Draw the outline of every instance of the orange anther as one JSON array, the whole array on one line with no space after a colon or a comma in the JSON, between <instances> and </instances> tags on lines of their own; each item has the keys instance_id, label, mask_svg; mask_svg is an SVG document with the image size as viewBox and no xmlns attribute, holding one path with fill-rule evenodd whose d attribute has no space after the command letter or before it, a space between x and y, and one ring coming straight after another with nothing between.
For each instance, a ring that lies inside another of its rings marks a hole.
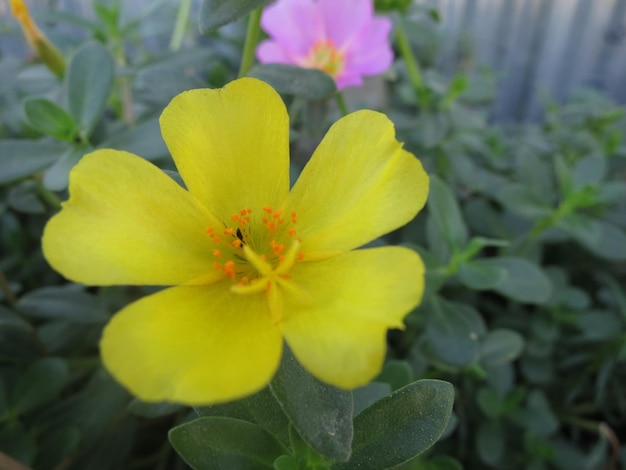
<instances>
[{"instance_id":1,"label":"orange anther","mask_svg":"<svg viewBox=\"0 0 626 470\"><path fill-rule=\"evenodd\" d=\"M221 267L220 263L216 262L215 262L213 266L215 270L219 270Z\"/></svg>"},{"instance_id":2,"label":"orange anther","mask_svg":"<svg viewBox=\"0 0 626 470\"><path fill-rule=\"evenodd\" d=\"M284 223L284 219L280 218L278 220L279 225L282 225Z\"/></svg>"},{"instance_id":3,"label":"orange anther","mask_svg":"<svg viewBox=\"0 0 626 470\"><path fill-rule=\"evenodd\" d=\"M225 263L223 267L223 271L225 274L227 276L234 280L236 276L235 273L235 263L231 260L230 260Z\"/></svg>"},{"instance_id":4,"label":"orange anther","mask_svg":"<svg viewBox=\"0 0 626 470\"><path fill-rule=\"evenodd\" d=\"M242 277L239 284L242 285L248 284L249 280L248 277L244 276L245 277Z\"/></svg>"},{"instance_id":5,"label":"orange anther","mask_svg":"<svg viewBox=\"0 0 626 470\"><path fill-rule=\"evenodd\" d=\"M292 214L291 215L292 223L296 224L297 222L296 212L294 211L290 213Z\"/></svg>"},{"instance_id":6,"label":"orange anther","mask_svg":"<svg viewBox=\"0 0 626 470\"><path fill-rule=\"evenodd\" d=\"M300 252L298 255L297 259L300 261L302 261L303 260L305 255L303 254L305 253Z\"/></svg>"},{"instance_id":7,"label":"orange anther","mask_svg":"<svg viewBox=\"0 0 626 470\"><path fill-rule=\"evenodd\" d=\"M240 248L242 245L243 244L241 240L237 239L235 239L234 241L233 239L232 245L236 247L236 248Z\"/></svg>"},{"instance_id":8,"label":"orange anther","mask_svg":"<svg viewBox=\"0 0 626 470\"><path fill-rule=\"evenodd\" d=\"M280 210L276 210L272 215L272 217L276 219L279 218L282 213L282 211Z\"/></svg>"},{"instance_id":9,"label":"orange anther","mask_svg":"<svg viewBox=\"0 0 626 470\"><path fill-rule=\"evenodd\" d=\"M272 212L272 208L268 205L264 205L263 208L263 210L269 214L273 213Z\"/></svg>"},{"instance_id":10,"label":"orange anther","mask_svg":"<svg viewBox=\"0 0 626 470\"><path fill-rule=\"evenodd\" d=\"M217 258L220 258L222 254L221 253L218 249L213 249L212 251L213 255Z\"/></svg>"},{"instance_id":11,"label":"orange anther","mask_svg":"<svg viewBox=\"0 0 626 470\"><path fill-rule=\"evenodd\" d=\"M239 219L239 214L233 214L231 217L232 220L234 221L238 221Z\"/></svg>"},{"instance_id":12,"label":"orange anther","mask_svg":"<svg viewBox=\"0 0 626 470\"><path fill-rule=\"evenodd\" d=\"M242 216L246 215L247 212L246 209L242 209L240 212L240 213Z\"/></svg>"},{"instance_id":13,"label":"orange anther","mask_svg":"<svg viewBox=\"0 0 626 470\"><path fill-rule=\"evenodd\" d=\"M206 233L210 235L213 235L214 233L214 229L211 227L207 227L206 229Z\"/></svg>"},{"instance_id":14,"label":"orange anther","mask_svg":"<svg viewBox=\"0 0 626 470\"><path fill-rule=\"evenodd\" d=\"M267 225L267 226L269 230L274 230L276 227L276 225L274 221L269 221Z\"/></svg>"},{"instance_id":15,"label":"orange anther","mask_svg":"<svg viewBox=\"0 0 626 470\"><path fill-rule=\"evenodd\" d=\"M232 228L226 228L223 233L226 235L235 235L235 230Z\"/></svg>"},{"instance_id":16,"label":"orange anther","mask_svg":"<svg viewBox=\"0 0 626 470\"><path fill-rule=\"evenodd\" d=\"M251 208L247 208L246 210L247 214L249 214L253 211L252 210Z\"/></svg>"},{"instance_id":17,"label":"orange anther","mask_svg":"<svg viewBox=\"0 0 626 470\"><path fill-rule=\"evenodd\" d=\"M293 237L294 236L296 235L296 230L292 228L288 230L288 235Z\"/></svg>"}]
</instances>

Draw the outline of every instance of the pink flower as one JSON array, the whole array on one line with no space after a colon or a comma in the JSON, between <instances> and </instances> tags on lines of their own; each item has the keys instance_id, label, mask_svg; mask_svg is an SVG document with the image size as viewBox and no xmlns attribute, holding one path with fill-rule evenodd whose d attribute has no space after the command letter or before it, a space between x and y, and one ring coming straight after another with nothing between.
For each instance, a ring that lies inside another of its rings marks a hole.
<instances>
[{"instance_id":1,"label":"pink flower","mask_svg":"<svg viewBox=\"0 0 626 470\"><path fill-rule=\"evenodd\" d=\"M388 18L373 18L373 0L279 0L264 9L261 21L261 26L271 38L260 43L256 51L258 60L262 63L285 63L310 68L318 68L330 74L335 80L339 90L351 86L358 86L362 84L364 76L380 74L389 68L394 57L388 38L392 25Z\"/></svg>"}]
</instances>

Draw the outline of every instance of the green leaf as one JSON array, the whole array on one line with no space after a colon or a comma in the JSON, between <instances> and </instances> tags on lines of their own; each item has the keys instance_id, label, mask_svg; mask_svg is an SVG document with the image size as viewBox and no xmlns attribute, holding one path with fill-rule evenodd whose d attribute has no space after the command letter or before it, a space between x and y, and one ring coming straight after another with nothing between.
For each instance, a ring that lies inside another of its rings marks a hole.
<instances>
[{"instance_id":1,"label":"green leaf","mask_svg":"<svg viewBox=\"0 0 626 470\"><path fill-rule=\"evenodd\" d=\"M274 470L300 470L300 467L296 458L290 455L282 455L275 460L273 466Z\"/></svg>"},{"instance_id":2,"label":"green leaf","mask_svg":"<svg viewBox=\"0 0 626 470\"><path fill-rule=\"evenodd\" d=\"M519 408L513 412L511 416L515 421L526 429L542 435L547 435L555 431L559 426L559 422L552 412L550 403L543 392L538 390L534 390L528 396L525 408Z\"/></svg>"},{"instance_id":3,"label":"green leaf","mask_svg":"<svg viewBox=\"0 0 626 470\"><path fill-rule=\"evenodd\" d=\"M41 353L40 345L36 342L33 327L27 322L7 308L0 305L0 361L8 361L12 362L17 361L34 361ZM0 409L2 409L2 401L0 398Z\"/></svg>"},{"instance_id":4,"label":"green leaf","mask_svg":"<svg viewBox=\"0 0 626 470\"><path fill-rule=\"evenodd\" d=\"M506 275L506 271L502 268L494 265L487 260L477 260L464 263L459 266L458 275L459 280L467 287L474 290L481 290L492 289L502 281Z\"/></svg>"},{"instance_id":5,"label":"green leaf","mask_svg":"<svg viewBox=\"0 0 626 470\"><path fill-rule=\"evenodd\" d=\"M297 96L306 100L316 101L324 99L332 95L336 92L336 86L334 81L329 75L322 71L317 69L299 67L286 64L260 64L253 67L247 74L251 77L255 77L268 83L280 93Z\"/></svg>"},{"instance_id":6,"label":"green leaf","mask_svg":"<svg viewBox=\"0 0 626 470\"><path fill-rule=\"evenodd\" d=\"M572 176L573 190L577 190L589 185L597 185L603 181L606 176L607 169L606 160L603 156L594 155L590 155L578 161L573 169Z\"/></svg>"},{"instance_id":7,"label":"green leaf","mask_svg":"<svg viewBox=\"0 0 626 470\"><path fill-rule=\"evenodd\" d=\"M144 402L136 398L128 404L128 410L132 413L137 416L148 418L156 418L170 415L181 411L185 409L185 407L179 404L164 402L154 403Z\"/></svg>"},{"instance_id":8,"label":"green leaf","mask_svg":"<svg viewBox=\"0 0 626 470\"><path fill-rule=\"evenodd\" d=\"M14 459L26 465L31 464L37 452L37 445L33 438L27 431L21 422L16 420L7 424L4 428L0 429L0 449L5 453L9 455ZM12 470L5 466L3 470Z\"/></svg>"},{"instance_id":9,"label":"green leaf","mask_svg":"<svg viewBox=\"0 0 626 470\"><path fill-rule=\"evenodd\" d=\"M481 387L476 394L475 397L476 402L481 411L488 417L492 419L498 418L502 413L502 409L503 407L501 399L493 388L485 387Z\"/></svg>"},{"instance_id":10,"label":"green leaf","mask_svg":"<svg viewBox=\"0 0 626 470\"><path fill-rule=\"evenodd\" d=\"M108 97L113 87L114 75L114 61L107 49L100 42L92 41L81 46L76 52L69 66L65 83L65 92L68 102L68 109L78 126L81 138L87 142L94 128L104 112Z\"/></svg>"},{"instance_id":11,"label":"green leaf","mask_svg":"<svg viewBox=\"0 0 626 470\"><path fill-rule=\"evenodd\" d=\"M428 208L428 212L434 223L436 229L440 236L447 241L450 247L459 250L467 243L468 237L468 230L462 216L455 196L446 183L435 176L431 176L430 181L430 190L427 204Z\"/></svg>"},{"instance_id":12,"label":"green leaf","mask_svg":"<svg viewBox=\"0 0 626 470\"><path fill-rule=\"evenodd\" d=\"M524 339L520 334L512 330L504 329L495 329L490 331L482 338L480 354L480 360L483 365L488 367L495 366L510 362L518 358L522 353L524 346Z\"/></svg>"},{"instance_id":13,"label":"green leaf","mask_svg":"<svg viewBox=\"0 0 626 470\"><path fill-rule=\"evenodd\" d=\"M69 174L71 170L78 162L82 157L86 153L91 149L87 146L80 146L72 149L66 153L44 172L43 180L44 186L48 189L55 191L60 191L67 188L69 181Z\"/></svg>"},{"instance_id":14,"label":"green leaf","mask_svg":"<svg viewBox=\"0 0 626 470\"><path fill-rule=\"evenodd\" d=\"M459 74L454 76L449 85L448 90L443 100L445 104L449 104L455 101L458 97L462 95L468 87L469 82L467 76L463 74Z\"/></svg>"},{"instance_id":15,"label":"green leaf","mask_svg":"<svg viewBox=\"0 0 626 470\"><path fill-rule=\"evenodd\" d=\"M626 260L626 235L623 230L608 222L599 219L595 219L579 214L570 214L559 219L556 225L563 230L595 255L610 261L622 261Z\"/></svg>"},{"instance_id":16,"label":"green leaf","mask_svg":"<svg viewBox=\"0 0 626 470\"><path fill-rule=\"evenodd\" d=\"M55 430L55 432L46 434L41 438L40 447L35 460L34 468L56 468L66 458L71 454L77 451L80 443L81 433L77 426L68 426L63 428Z\"/></svg>"},{"instance_id":17,"label":"green leaf","mask_svg":"<svg viewBox=\"0 0 626 470\"><path fill-rule=\"evenodd\" d=\"M340 470L363 469L385 469L399 465L417 456L432 446L444 432L451 415L454 398L454 387L449 383L437 380L419 380L398 390L387 397L380 400L360 413L354 420L355 432L351 460L335 467Z\"/></svg>"},{"instance_id":18,"label":"green leaf","mask_svg":"<svg viewBox=\"0 0 626 470\"><path fill-rule=\"evenodd\" d=\"M390 395L392 391L391 386L387 383L371 382L365 386L353 390L354 409L353 416L357 415L362 411L384 397Z\"/></svg>"},{"instance_id":19,"label":"green leaf","mask_svg":"<svg viewBox=\"0 0 626 470\"><path fill-rule=\"evenodd\" d=\"M500 421L487 420L480 422L476 436L476 449L482 461L495 468L499 467L505 454L506 448L505 438L506 434Z\"/></svg>"},{"instance_id":20,"label":"green leaf","mask_svg":"<svg viewBox=\"0 0 626 470\"><path fill-rule=\"evenodd\" d=\"M463 466L459 461L452 457L444 455L436 455L436 456L422 460L421 456L415 463L409 464L411 470L463 470Z\"/></svg>"},{"instance_id":21,"label":"green leaf","mask_svg":"<svg viewBox=\"0 0 626 470\"><path fill-rule=\"evenodd\" d=\"M511 299L521 302L535 304L543 304L549 301L552 294L552 285L550 280L542 270L534 264L525 259L512 257L502 257L490 259L485 261L493 266L504 270L506 274L499 283L494 286L493 290Z\"/></svg>"},{"instance_id":22,"label":"green leaf","mask_svg":"<svg viewBox=\"0 0 626 470\"><path fill-rule=\"evenodd\" d=\"M203 0L200 7L199 18L199 26L201 34L206 34L222 26L235 21L244 16L253 10L262 6L268 2L268 0Z\"/></svg>"},{"instance_id":23,"label":"green leaf","mask_svg":"<svg viewBox=\"0 0 626 470\"><path fill-rule=\"evenodd\" d=\"M471 312L464 309L462 305L450 302L438 297L434 297L424 308L428 313L428 321L426 325L426 335L428 342L429 352L435 356L437 360L453 366L464 367L475 361L478 356L479 348L478 340L482 332L479 325L475 322Z\"/></svg>"},{"instance_id":24,"label":"green leaf","mask_svg":"<svg viewBox=\"0 0 626 470\"><path fill-rule=\"evenodd\" d=\"M271 389L291 423L300 435L309 445L323 456L336 461L344 461L349 458L353 433L352 413L353 409L352 394L322 382L311 375L299 364L289 349L285 348L280 368L270 385Z\"/></svg>"},{"instance_id":25,"label":"green leaf","mask_svg":"<svg viewBox=\"0 0 626 470\"><path fill-rule=\"evenodd\" d=\"M374 6L376 12L388 12L396 10L402 13L405 13L412 3L412 0L374 0Z\"/></svg>"},{"instance_id":26,"label":"green leaf","mask_svg":"<svg viewBox=\"0 0 626 470\"><path fill-rule=\"evenodd\" d=\"M270 433L282 443L287 446L289 445L289 421L270 389L267 387L257 393L240 400L211 406L199 407L195 407L195 411L202 417L213 416L219 416L235 418L251 422L260 426Z\"/></svg>"},{"instance_id":27,"label":"green leaf","mask_svg":"<svg viewBox=\"0 0 626 470\"><path fill-rule=\"evenodd\" d=\"M73 284L70 284L58 287L44 287L31 291L20 298L16 305L17 309L24 314L34 318L64 320L69 320L76 323L91 323L102 324L109 320L109 316L104 308L93 295L86 292L84 286Z\"/></svg>"},{"instance_id":28,"label":"green leaf","mask_svg":"<svg viewBox=\"0 0 626 470\"><path fill-rule=\"evenodd\" d=\"M168 151L162 138L159 125L158 118L155 117L133 127L113 134L108 138L99 144L99 148L105 148L116 149L130 152L149 160L153 160L168 156Z\"/></svg>"},{"instance_id":29,"label":"green leaf","mask_svg":"<svg viewBox=\"0 0 626 470\"><path fill-rule=\"evenodd\" d=\"M416 122L413 137L419 146L428 149L434 147L442 142L450 130L450 122L444 114L439 112L431 112L425 111L419 114Z\"/></svg>"},{"instance_id":30,"label":"green leaf","mask_svg":"<svg viewBox=\"0 0 626 470\"><path fill-rule=\"evenodd\" d=\"M13 209L19 212L34 214L42 214L46 212L46 207L39 197L38 193L39 189L37 182L30 180L21 181L10 189L7 199L8 205Z\"/></svg>"},{"instance_id":31,"label":"green leaf","mask_svg":"<svg viewBox=\"0 0 626 470\"><path fill-rule=\"evenodd\" d=\"M68 152L72 148L64 144L42 140L5 140L0 142L0 184L4 184L28 176L45 168L52 164L58 159Z\"/></svg>"},{"instance_id":32,"label":"green leaf","mask_svg":"<svg viewBox=\"0 0 626 470\"><path fill-rule=\"evenodd\" d=\"M622 328L622 323L619 317L613 313L600 311L590 311L592 312L579 313L574 317L575 324L582 333L586 339L598 341L608 341L612 338L616 339L623 335Z\"/></svg>"},{"instance_id":33,"label":"green leaf","mask_svg":"<svg viewBox=\"0 0 626 470\"><path fill-rule=\"evenodd\" d=\"M390 360L384 364L383 370L375 380L381 382L389 384L394 391L407 385L413 381L413 372L408 362L399 360Z\"/></svg>"},{"instance_id":34,"label":"green leaf","mask_svg":"<svg viewBox=\"0 0 626 470\"><path fill-rule=\"evenodd\" d=\"M536 197L528 187L519 183L512 183L505 186L496 193L496 197L500 203L504 205L507 209L514 213L521 215L530 219L536 219L550 216L554 210L549 206L551 201L540 200L537 196Z\"/></svg>"},{"instance_id":35,"label":"green leaf","mask_svg":"<svg viewBox=\"0 0 626 470\"><path fill-rule=\"evenodd\" d=\"M23 414L34 410L54 400L65 385L69 376L69 371L67 365L63 360L56 358L45 358L32 363L29 366L20 377L13 394L14 398L12 408L15 414Z\"/></svg>"},{"instance_id":36,"label":"green leaf","mask_svg":"<svg viewBox=\"0 0 626 470\"><path fill-rule=\"evenodd\" d=\"M31 98L24 101L24 112L30 124L37 130L42 133L63 141L72 142L75 138L78 132L77 127L71 115L64 109L55 103L44 98Z\"/></svg>"},{"instance_id":37,"label":"green leaf","mask_svg":"<svg viewBox=\"0 0 626 470\"><path fill-rule=\"evenodd\" d=\"M222 417L204 417L175 427L168 432L169 439L172 445L182 458L195 470L205 470L238 469L245 470L253 468L273 468L273 461L287 451L268 433L257 425L237 419Z\"/></svg>"}]
</instances>

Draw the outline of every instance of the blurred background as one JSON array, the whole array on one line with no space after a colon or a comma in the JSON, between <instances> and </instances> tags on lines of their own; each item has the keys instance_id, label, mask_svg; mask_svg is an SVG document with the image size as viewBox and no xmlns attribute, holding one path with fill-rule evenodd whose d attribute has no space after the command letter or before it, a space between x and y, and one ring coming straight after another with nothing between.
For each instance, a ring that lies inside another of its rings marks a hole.
<instances>
[{"instance_id":1,"label":"blurred background","mask_svg":"<svg viewBox=\"0 0 626 470\"><path fill-rule=\"evenodd\" d=\"M626 0L416 0L409 23L409 34L424 67L431 66L448 78L456 73L480 74L484 79L494 81L496 92L490 111L490 120L500 122L539 120L547 100L562 102L582 88L593 88L621 103L626 103ZM76 18L95 18L92 0L34 0L29 2L33 15L55 43L65 50L88 36L85 23L79 25ZM132 32L133 38L125 38L127 44L134 44L138 51L158 51L166 48L170 40L172 23L179 2L170 1L137 0L123 3L123 15L132 20L146 18ZM8 0L0 2L0 55L20 57L29 53L17 24L9 15ZM190 22L184 44L189 47L210 39L198 35L196 23ZM239 37L243 32L243 23L228 26L222 33ZM197 11L200 1L194 0L191 8Z\"/></svg>"}]
</instances>

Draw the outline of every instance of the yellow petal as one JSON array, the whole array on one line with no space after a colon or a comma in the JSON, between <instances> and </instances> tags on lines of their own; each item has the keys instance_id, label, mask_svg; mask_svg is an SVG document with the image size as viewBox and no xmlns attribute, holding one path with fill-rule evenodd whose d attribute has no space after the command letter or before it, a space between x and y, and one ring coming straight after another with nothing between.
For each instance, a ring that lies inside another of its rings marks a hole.
<instances>
[{"instance_id":1,"label":"yellow petal","mask_svg":"<svg viewBox=\"0 0 626 470\"><path fill-rule=\"evenodd\" d=\"M297 358L305 368L321 380L339 387L350 389L366 384L379 373L385 354L387 328L403 328L403 317L420 302L424 287L424 267L420 258L414 251L400 247L384 247L350 252L321 261L297 264L291 271L292 281L310 295L306 296L284 296L284 308L285 316L280 326L287 342Z\"/></svg>"},{"instance_id":2,"label":"yellow petal","mask_svg":"<svg viewBox=\"0 0 626 470\"><path fill-rule=\"evenodd\" d=\"M402 147L396 139L393 125L382 113L364 110L350 114L334 124L325 136L290 193L288 210L297 212L298 234L302 241L302 249L308 259L325 257L360 246L403 225L412 219L424 205L428 194L428 177L419 161Z\"/></svg>"},{"instance_id":3,"label":"yellow petal","mask_svg":"<svg viewBox=\"0 0 626 470\"><path fill-rule=\"evenodd\" d=\"M48 222L43 235L43 251L49 263L64 276L76 282L94 285L135 284L164 285L213 282L222 276L214 270L210 242L205 230L211 224L218 226L213 215L187 191L182 188L161 170L140 157L124 152L112 150L99 150L84 157L70 173L69 200L63 204L63 209Z\"/></svg>"},{"instance_id":4,"label":"yellow petal","mask_svg":"<svg viewBox=\"0 0 626 470\"><path fill-rule=\"evenodd\" d=\"M143 401L170 401L193 405L206 405L240 398L262 389L269 381L277 369L282 349L282 341L279 330L272 324L266 298L261 295L241 296L229 292L229 282L225 281L208 286L174 287L144 298L130 305L114 316L105 329L100 345L104 364L115 378Z\"/></svg>"},{"instance_id":5,"label":"yellow petal","mask_svg":"<svg viewBox=\"0 0 626 470\"><path fill-rule=\"evenodd\" d=\"M283 204L289 189L289 124L286 109L279 95L267 83L251 78L246 78L232 82L222 89L203 89L187 91L175 97L162 114L160 120L163 137L188 188L220 218L225 221L235 212L245 208L252 208L256 213L266 204L275 208Z\"/></svg>"}]
</instances>

